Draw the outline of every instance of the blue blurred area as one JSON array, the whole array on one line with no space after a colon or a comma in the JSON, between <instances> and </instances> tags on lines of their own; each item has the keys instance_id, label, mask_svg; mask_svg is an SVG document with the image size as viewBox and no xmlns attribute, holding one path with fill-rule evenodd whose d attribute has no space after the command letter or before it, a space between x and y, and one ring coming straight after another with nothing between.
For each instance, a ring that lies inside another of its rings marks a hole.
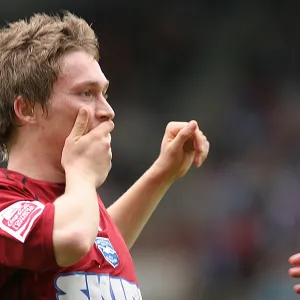
<instances>
[{"instance_id":1,"label":"blue blurred area","mask_svg":"<svg viewBox=\"0 0 300 300\"><path fill-rule=\"evenodd\" d=\"M110 82L109 99L116 113L113 141L114 162L110 176L99 192L107 206L114 201L138 178L157 156L165 126L169 121L196 119L211 143L211 152L208 160L200 170L193 170L169 191L132 251L145 300L179 300L192 299L215 300L292 300L297 298L292 292L293 280L288 277L288 257L300 250L300 87L299 83L300 57L300 1L203 1L195 0L109 1L105 0L63 1L11 0L0 4L0 24L29 16L34 12L54 13L66 9L78 14L91 23L99 36L101 57L100 64Z\"/></svg>"}]
</instances>

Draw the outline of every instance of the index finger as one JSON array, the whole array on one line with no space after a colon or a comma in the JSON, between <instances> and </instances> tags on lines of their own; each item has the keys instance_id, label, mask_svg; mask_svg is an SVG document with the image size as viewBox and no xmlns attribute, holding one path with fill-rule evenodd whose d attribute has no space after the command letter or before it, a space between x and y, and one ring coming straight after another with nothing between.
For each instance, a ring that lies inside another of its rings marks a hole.
<instances>
[{"instance_id":1,"label":"index finger","mask_svg":"<svg viewBox=\"0 0 300 300\"><path fill-rule=\"evenodd\" d=\"M87 135L96 135L107 134L111 132L114 128L114 122L111 120L107 120L102 122L101 123L90 131Z\"/></svg>"}]
</instances>

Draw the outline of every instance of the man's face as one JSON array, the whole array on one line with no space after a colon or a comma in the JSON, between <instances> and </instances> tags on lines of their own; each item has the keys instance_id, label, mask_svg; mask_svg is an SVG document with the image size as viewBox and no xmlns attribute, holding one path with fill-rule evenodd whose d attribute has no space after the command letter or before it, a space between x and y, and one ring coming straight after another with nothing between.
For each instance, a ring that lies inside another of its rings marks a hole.
<instances>
[{"instance_id":1,"label":"man's face","mask_svg":"<svg viewBox=\"0 0 300 300\"><path fill-rule=\"evenodd\" d=\"M88 109L89 113L89 130L93 129L102 122L114 118L114 112L108 103L106 98L108 86L108 82L99 65L91 56L84 52L74 52L66 55L62 60L62 64L61 73L54 85L52 94L50 98L50 104L48 110L48 116L41 119L40 122L42 130L41 138L49 144L49 155L56 155L55 161L60 162L60 157L64 144L66 138L69 134L73 126L80 107L84 107Z\"/></svg>"}]
</instances>

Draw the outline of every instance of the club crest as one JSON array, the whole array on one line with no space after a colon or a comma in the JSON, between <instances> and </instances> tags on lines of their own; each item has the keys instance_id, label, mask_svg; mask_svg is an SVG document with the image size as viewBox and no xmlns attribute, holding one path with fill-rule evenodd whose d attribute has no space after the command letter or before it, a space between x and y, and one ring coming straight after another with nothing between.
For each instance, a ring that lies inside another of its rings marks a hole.
<instances>
[{"instance_id":1,"label":"club crest","mask_svg":"<svg viewBox=\"0 0 300 300\"><path fill-rule=\"evenodd\" d=\"M115 269L119 264L119 259L117 254L108 238L101 237L97 237L95 241L95 243L97 247L100 251L108 263L110 263Z\"/></svg>"}]
</instances>

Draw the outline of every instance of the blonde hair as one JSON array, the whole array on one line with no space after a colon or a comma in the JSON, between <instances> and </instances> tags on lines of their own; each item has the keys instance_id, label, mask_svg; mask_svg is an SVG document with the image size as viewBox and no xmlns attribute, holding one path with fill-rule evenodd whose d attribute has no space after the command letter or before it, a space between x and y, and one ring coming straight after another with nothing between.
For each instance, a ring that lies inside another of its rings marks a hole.
<instances>
[{"instance_id":1,"label":"blonde hair","mask_svg":"<svg viewBox=\"0 0 300 300\"><path fill-rule=\"evenodd\" d=\"M52 16L45 14L35 14L28 20L20 20L9 24L0 30L0 153L2 153L4 160L8 158L9 143L15 124L14 101L18 96L22 96L29 104L33 106L37 103L41 105L46 110L53 86L60 72L60 58L65 54L71 51L82 50L93 56L98 62L99 58L99 47L97 38L92 28L88 25L86 21L66 11L62 17L58 16Z\"/></svg>"}]
</instances>

